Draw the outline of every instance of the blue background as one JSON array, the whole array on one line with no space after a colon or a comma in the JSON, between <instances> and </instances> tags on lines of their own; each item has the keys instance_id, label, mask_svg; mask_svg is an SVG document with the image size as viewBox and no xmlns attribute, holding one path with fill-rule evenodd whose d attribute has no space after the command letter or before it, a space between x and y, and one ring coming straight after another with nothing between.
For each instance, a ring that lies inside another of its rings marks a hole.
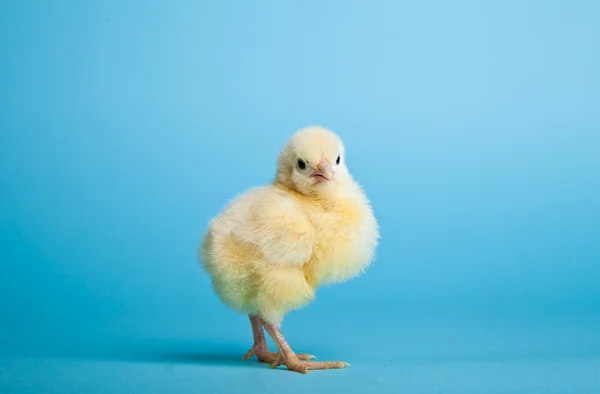
<instances>
[{"instance_id":1,"label":"blue background","mask_svg":"<svg viewBox=\"0 0 600 394\"><path fill-rule=\"evenodd\" d=\"M600 391L600 173L600 3L592 1L307 1L303 2L247 1L23 1L3 2L0 8L0 392L9 393L193 392L198 393L280 390L296 393L326 389L349 392L542 393L588 393ZM295 350L350 362L354 368L298 375L240 359L253 340L248 320L219 303L196 259L196 249L208 221L238 192L272 180L276 155L292 131L314 123L337 130L347 144L349 168L368 193L381 226L382 238L375 264L362 278L320 290L315 303L288 316L282 328Z\"/></svg>"}]
</instances>

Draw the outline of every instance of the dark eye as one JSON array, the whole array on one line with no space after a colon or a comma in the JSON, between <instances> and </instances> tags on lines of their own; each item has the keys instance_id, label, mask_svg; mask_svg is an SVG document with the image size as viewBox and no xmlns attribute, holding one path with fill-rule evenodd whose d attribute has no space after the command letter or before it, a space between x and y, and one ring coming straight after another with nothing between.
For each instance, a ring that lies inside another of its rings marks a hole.
<instances>
[{"instance_id":1,"label":"dark eye","mask_svg":"<svg viewBox=\"0 0 600 394\"><path fill-rule=\"evenodd\" d=\"M336 161L336 165L339 165L340 163L340 159L341 161L340 156L339 154Z\"/></svg>"},{"instance_id":2,"label":"dark eye","mask_svg":"<svg viewBox=\"0 0 600 394\"><path fill-rule=\"evenodd\" d=\"M297 165L300 170L305 170L306 168L306 164L303 159L298 159L297 161Z\"/></svg>"}]
</instances>

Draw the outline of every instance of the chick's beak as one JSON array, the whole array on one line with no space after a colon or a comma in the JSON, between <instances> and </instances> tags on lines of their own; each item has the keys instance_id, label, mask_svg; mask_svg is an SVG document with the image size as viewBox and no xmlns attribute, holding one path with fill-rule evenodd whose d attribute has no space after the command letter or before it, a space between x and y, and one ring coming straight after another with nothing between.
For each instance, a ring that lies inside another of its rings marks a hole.
<instances>
[{"instance_id":1,"label":"chick's beak","mask_svg":"<svg viewBox=\"0 0 600 394\"><path fill-rule=\"evenodd\" d=\"M311 176L319 178L323 178L325 180L329 180L334 176L335 172L327 160L323 159L322 159L320 163L318 164L317 169L313 172Z\"/></svg>"}]
</instances>

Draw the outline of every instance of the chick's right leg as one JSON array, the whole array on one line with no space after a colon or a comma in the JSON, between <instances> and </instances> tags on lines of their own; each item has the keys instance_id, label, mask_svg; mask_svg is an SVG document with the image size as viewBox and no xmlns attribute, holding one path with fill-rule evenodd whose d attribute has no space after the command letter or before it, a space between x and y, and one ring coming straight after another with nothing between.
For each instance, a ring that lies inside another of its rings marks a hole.
<instances>
[{"instance_id":1,"label":"chick's right leg","mask_svg":"<svg viewBox=\"0 0 600 394\"><path fill-rule=\"evenodd\" d=\"M271 353L268 348L265 338L263 328L261 321L257 316L253 315L248 315L252 326L254 341L253 347L243 356L243 360L248 360L251 356L256 355L257 359L262 362L271 363L275 362L278 358L278 354Z\"/></svg>"},{"instance_id":2,"label":"chick's right leg","mask_svg":"<svg viewBox=\"0 0 600 394\"><path fill-rule=\"evenodd\" d=\"M243 360L246 360L255 355L259 361L271 364L278 364L282 358L281 357L280 353L274 352L270 352L267 345L263 329L263 325L259 317L252 315L248 315L252 326L254 341L253 347L243 356ZM297 357L301 360L308 361L316 357L310 354L297 354Z\"/></svg>"}]
</instances>

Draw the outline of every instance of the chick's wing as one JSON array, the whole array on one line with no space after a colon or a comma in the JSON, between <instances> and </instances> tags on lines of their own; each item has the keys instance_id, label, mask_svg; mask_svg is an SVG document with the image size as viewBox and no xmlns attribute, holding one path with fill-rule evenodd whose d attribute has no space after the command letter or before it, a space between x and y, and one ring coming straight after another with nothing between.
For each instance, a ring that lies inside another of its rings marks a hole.
<instances>
[{"instance_id":1,"label":"chick's wing","mask_svg":"<svg viewBox=\"0 0 600 394\"><path fill-rule=\"evenodd\" d=\"M231 230L233 236L245 243L254 245L265 259L274 264L293 266L301 266L311 258L313 252L314 236L314 228L302 211L301 206L289 196L283 195L269 188L256 190L246 195L241 204L230 218L235 224Z\"/></svg>"}]
</instances>

